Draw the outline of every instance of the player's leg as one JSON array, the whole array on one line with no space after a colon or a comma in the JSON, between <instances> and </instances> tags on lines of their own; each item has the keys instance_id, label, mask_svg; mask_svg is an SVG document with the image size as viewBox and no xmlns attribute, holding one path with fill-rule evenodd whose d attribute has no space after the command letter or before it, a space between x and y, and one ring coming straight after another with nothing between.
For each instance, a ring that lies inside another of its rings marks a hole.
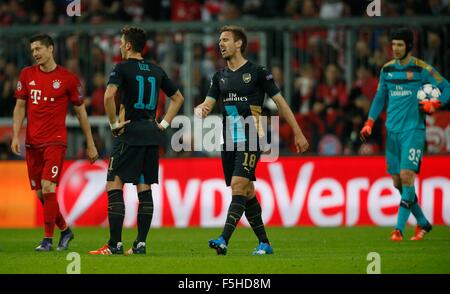
<instances>
[{"instance_id":1,"label":"player's leg","mask_svg":"<svg viewBox=\"0 0 450 294\"><path fill-rule=\"evenodd\" d=\"M39 191L37 195L43 205L44 203L42 192L41 181L42 171L44 166L44 162L43 149L31 148L26 148L26 159L28 175L32 191L33 190ZM37 251L49 251L52 247L52 243L44 238L40 243L35 249Z\"/></svg>"},{"instance_id":2,"label":"player's leg","mask_svg":"<svg viewBox=\"0 0 450 294\"><path fill-rule=\"evenodd\" d=\"M123 224L125 213L125 207L123 195L123 183L120 177L116 175L112 181L108 180L107 184L108 202L108 217L110 233L110 238L107 244L112 248L120 249L122 241L122 232Z\"/></svg>"},{"instance_id":3,"label":"player's leg","mask_svg":"<svg viewBox=\"0 0 450 294\"><path fill-rule=\"evenodd\" d=\"M43 179L48 180L50 177L49 183L53 183L51 190L55 192L57 186L59 182L60 175L63 165L66 149L66 147L62 146L50 146L45 149L44 155L46 164L49 163L52 169L46 168L47 172L43 173ZM65 220L60 211L59 205L56 199L56 213L55 224L61 231L57 249L59 251L63 250L67 250L70 242L74 239L74 234L70 227L67 224ZM42 192L42 198L45 200L44 192ZM50 170L51 174L48 173Z\"/></svg>"},{"instance_id":4,"label":"player's leg","mask_svg":"<svg viewBox=\"0 0 450 294\"><path fill-rule=\"evenodd\" d=\"M254 255L271 254L273 253L273 249L271 245L267 236L264 224L262 218L262 210L258 200L255 194L254 184L250 180L247 190L247 194L248 198L246 204L245 214L248 221L258 239L259 243L257 247L253 253Z\"/></svg>"},{"instance_id":5,"label":"player's leg","mask_svg":"<svg viewBox=\"0 0 450 294\"><path fill-rule=\"evenodd\" d=\"M424 130L414 130L401 133L398 138L401 145L400 180L401 182L401 199L396 228L398 230L403 234L404 229L416 197L414 182L416 174L420 169L424 146L425 135Z\"/></svg>"},{"instance_id":6,"label":"player's leg","mask_svg":"<svg viewBox=\"0 0 450 294\"><path fill-rule=\"evenodd\" d=\"M221 236L217 239L209 242L210 247L216 249L218 254L226 254L228 242L245 210L248 198L248 193L250 182L255 180L255 169L259 158L260 152L256 151L222 151L222 164L225 176L227 186L231 186L232 192L232 200L228 210L226 222Z\"/></svg>"},{"instance_id":7,"label":"player's leg","mask_svg":"<svg viewBox=\"0 0 450 294\"><path fill-rule=\"evenodd\" d=\"M55 223L56 225L62 232L65 231L69 228L64 218L61 213L59 207L59 203L58 205L57 214ZM42 205L44 205L44 198L41 188L40 190L36 190L36 194L38 198Z\"/></svg>"},{"instance_id":8,"label":"player's leg","mask_svg":"<svg viewBox=\"0 0 450 294\"><path fill-rule=\"evenodd\" d=\"M47 180L42 180L41 182L43 198L44 198L44 224L45 234L43 243L49 243L49 247L53 242L54 228L56 219L58 204L57 206L56 192L55 194L56 188L56 184L51 182ZM48 251L43 248L40 249L36 248L37 251ZM43 246L41 242L41 247Z\"/></svg>"},{"instance_id":9,"label":"player's leg","mask_svg":"<svg viewBox=\"0 0 450 294\"><path fill-rule=\"evenodd\" d=\"M411 206L411 212L417 220L417 224L414 236L410 238L412 239L410 240L419 240L423 239L424 235L432 230L432 226L426 218L419 204L418 203L418 199L417 195L415 195L414 200ZM393 180L395 188L399 190L401 196L402 192L402 185L400 177L400 175L396 174L398 175L392 175Z\"/></svg>"},{"instance_id":10,"label":"player's leg","mask_svg":"<svg viewBox=\"0 0 450 294\"><path fill-rule=\"evenodd\" d=\"M401 200L398 213L397 222L395 229L401 232L402 236L404 231L407 220L409 217L411 212L411 208L415 195L414 178L415 180L415 172L411 170L402 169L400 172L400 176L402 187Z\"/></svg>"},{"instance_id":11,"label":"player's leg","mask_svg":"<svg viewBox=\"0 0 450 294\"><path fill-rule=\"evenodd\" d=\"M115 140L109 162L107 176L107 183L106 185L108 197L108 216L110 237L107 244L96 250L89 251L89 254L96 255L100 255L123 254L122 231L125 213L125 205L123 195L123 186L125 181L124 178L124 174L126 177L126 159L127 153L129 146Z\"/></svg>"},{"instance_id":12,"label":"player's leg","mask_svg":"<svg viewBox=\"0 0 450 294\"><path fill-rule=\"evenodd\" d=\"M246 189L247 183L244 177L241 181L240 177L234 177L235 170L237 165L240 165L237 151L222 151L221 154L222 164L226 185L232 187L232 200L228 209L226 221L222 234L219 238L210 240L208 241L209 247L216 250L217 254L225 255L227 252L227 246L229 239L245 209L246 198Z\"/></svg>"},{"instance_id":13,"label":"player's leg","mask_svg":"<svg viewBox=\"0 0 450 294\"><path fill-rule=\"evenodd\" d=\"M421 163L425 145L425 130L414 130L406 134L402 141L405 145L404 151L408 151L402 154L402 158L401 169L408 169L414 171L414 176L420 172ZM415 230L415 234L410 240L421 240L425 234L431 231L432 227L430 223L426 218L418 202L418 198L415 192L411 205L411 212L415 217L417 221L418 225ZM414 180L411 185L414 186Z\"/></svg>"},{"instance_id":14,"label":"player's leg","mask_svg":"<svg viewBox=\"0 0 450 294\"><path fill-rule=\"evenodd\" d=\"M96 255L100 255L123 254L122 231L123 224L125 213L125 207L122 188L123 188L123 183L120 177L116 175L112 175L108 172L107 190L108 196L108 214L109 228L110 236L107 244L96 250L89 251L89 254ZM111 168L114 159L111 156L109 167Z\"/></svg>"},{"instance_id":15,"label":"player's leg","mask_svg":"<svg viewBox=\"0 0 450 294\"><path fill-rule=\"evenodd\" d=\"M151 184L158 183L159 157L159 146L147 146L140 148L145 148L145 155L142 164L142 173L137 189L139 202L137 220L138 231L136 240L133 242L133 246L126 252L129 254L146 254L146 242L148 233L150 229L153 215L153 208L154 210L152 194Z\"/></svg>"},{"instance_id":16,"label":"player's leg","mask_svg":"<svg viewBox=\"0 0 450 294\"><path fill-rule=\"evenodd\" d=\"M233 176L230 183L232 190L232 200L229 206L228 210L225 224L223 228L222 234L218 238L213 240L209 240L209 247L216 250L217 254L226 255L227 251L228 243L241 217L245 210L247 198L246 191L249 179L243 177L237 176Z\"/></svg>"},{"instance_id":17,"label":"player's leg","mask_svg":"<svg viewBox=\"0 0 450 294\"><path fill-rule=\"evenodd\" d=\"M247 187L250 180L247 178L239 176L233 176L231 182L232 196L232 200L229 207L225 224L221 235L228 245L228 243L237 225L245 210L247 199Z\"/></svg>"},{"instance_id":18,"label":"player's leg","mask_svg":"<svg viewBox=\"0 0 450 294\"><path fill-rule=\"evenodd\" d=\"M74 239L74 234L70 227L67 224L59 209L59 205L57 202L57 213L55 223L56 225L60 230L61 231L57 249L58 251L67 250L68 248L69 243ZM44 206L44 197L41 189L36 191L37 196L42 205Z\"/></svg>"},{"instance_id":19,"label":"player's leg","mask_svg":"<svg viewBox=\"0 0 450 294\"><path fill-rule=\"evenodd\" d=\"M393 178L395 187L401 187L400 172L401 150L401 146L399 142L398 143L398 138L397 134L388 132L386 139L386 155L387 171ZM403 238L402 232L398 229L394 229L391 234L391 241L401 241ZM398 213L400 213L400 208Z\"/></svg>"},{"instance_id":20,"label":"player's leg","mask_svg":"<svg viewBox=\"0 0 450 294\"><path fill-rule=\"evenodd\" d=\"M37 251L50 251L53 238L56 220L59 210L56 195L56 187L59 182L60 175L65 155L66 148L63 146L49 146L42 148L43 156L43 164L41 180L41 189L44 207L44 223L45 235L44 239L41 243L40 247L36 248Z\"/></svg>"}]
</instances>

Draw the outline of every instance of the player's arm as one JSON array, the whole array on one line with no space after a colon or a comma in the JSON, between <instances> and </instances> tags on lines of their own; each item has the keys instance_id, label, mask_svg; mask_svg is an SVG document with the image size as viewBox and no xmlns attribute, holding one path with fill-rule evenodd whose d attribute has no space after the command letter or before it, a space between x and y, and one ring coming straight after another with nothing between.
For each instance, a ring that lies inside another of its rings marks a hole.
<instances>
[{"instance_id":1,"label":"player's arm","mask_svg":"<svg viewBox=\"0 0 450 294\"><path fill-rule=\"evenodd\" d=\"M422 72L425 76L424 77L425 83L430 83L437 86L441 92L441 96L434 99L421 101L419 106L421 110L428 114L431 114L438 110L441 106L447 104L450 100L450 83L443 77L431 66L427 65Z\"/></svg>"},{"instance_id":2,"label":"player's arm","mask_svg":"<svg viewBox=\"0 0 450 294\"><path fill-rule=\"evenodd\" d=\"M21 99L17 99L13 114L13 136L11 144L11 149L14 154L18 155L22 154L20 152L20 141L19 137L20 131L21 128L25 117L26 107L26 100Z\"/></svg>"},{"instance_id":3,"label":"player's arm","mask_svg":"<svg viewBox=\"0 0 450 294\"><path fill-rule=\"evenodd\" d=\"M159 124L158 122L158 128L162 130L165 130L170 124L182 106L184 102L184 98L180 91L178 90L177 90L174 95L170 96L170 101L167 112L166 113L163 119Z\"/></svg>"},{"instance_id":4,"label":"player's arm","mask_svg":"<svg viewBox=\"0 0 450 294\"><path fill-rule=\"evenodd\" d=\"M21 70L14 95L16 98L16 104L13 113L13 136L11 144L11 148L12 152L16 155L20 155L20 141L19 136L20 132L26 113L27 94L28 92L26 78L26 70Z\"/></svg>"},{"instance_id":5,"label":"player's arm","mask_svg":"<svg viewBox=\"0 0 450 294\"><path fill-rule=\"evenodd\" d=\"M204 118L205 117L211 112L215 105L216 101L220 94L220 91L218 79L218 72L216 72L211 79L210 86L204 102L200 104L194 109L194 113L196 116Z\"/></svg>"},{"instance_id":6,"label":"player's arm","mask_svg":"<svg viewBox=\"0 0 450 294\"><path fill-rule=\"evenodd\" d=\"M279 115L286 120L288 124L291 128L294 134L294 141L296 148L297 153L301 152L302 153L308 150L309 144L301 129L296 120L292 111L283 96L282 96L279 88L274 81L272 73L264 67L258 67L258 81L259 85L269 97L271 97L277 106Z\"/></svg>"},{"instance_id":7,"label":"player's arm","mask_svg":"<svg viewBox=\"0 0 450 294\"><path fill-rule=\"evenodd\" d=\"M371 135L373 126L375 121L379 116L383 109L388 95L388 89L383 77L383 69L380 74L379 82L376 94L374 99L371 105L368 118L360 132L360 137L363 142Z\"/></svg>"},{"instance_id":8,"label":"player's arm","mask_svg":"<svg viewBox=\"0 0 450 294\"><path fill-rule=\"evenodd\" d=\"M116 112L115 97L118 91L118 89L117 85L113 84L109 84L106 89L104 96L104 105L106 113L107 114L111 130L114 136L118 136L123 129L125 125L129 123L130 122L129 120L121 122L118 122L116 116Z\"/></svg>"},{"instance_id":9,"label":"player's arm","mask_svg":"<svg viewBox=\"0 0 450 294\"><path fill-rule=\"evenodd\" d=\"M301 152L301 153L305 152L309 148L309 144L302 131L295 118L293 113L283 96L279 93L272 97L272 101L273 100L277 106L279 114L283 118L284 118L293 131L294 135L294 140L296 148L297 153Z\"/></svg>"},{"instance_id":10,"label":"player's arm","mask_svg":"<svg viewBox=\"0 0 450 294\"><path fill-rule=\"evenodd\" d=\"M90 125L84 103L78 106L74 105L74 108L75 114L80 124L80 126L85 136L87 145L86 148L87 156L88 158L91 163L95 162L98 158L98 153L94 143Z\"/></svg>"},{"instance_id":11,"label":"player's arm","mask_svg":"<svg viewBox=\"0 0 450 294\"><path fill-rule=\"evenodd\" d=\"M198 116L199 117L205 118L212 110L214 107L216 103L216 99L215 99L211 97L207 96L204 101L204 102L198 105L194 110L194 114Z\"/></svg>"}]
</instances>

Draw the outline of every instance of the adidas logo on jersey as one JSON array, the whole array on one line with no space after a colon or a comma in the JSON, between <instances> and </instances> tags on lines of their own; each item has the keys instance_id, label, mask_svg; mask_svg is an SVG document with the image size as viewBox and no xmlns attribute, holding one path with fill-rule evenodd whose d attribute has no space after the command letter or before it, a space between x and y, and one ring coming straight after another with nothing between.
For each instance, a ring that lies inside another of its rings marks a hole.
<instances>
[{"instance_id":1,"label":"adidas logo on jersey","mask_svg":"<svg viewBox=\"0 0 450 294\"><path fill-rule=\"evenodd\" d=\"M29 84L29 85L34 86L36 85L35 81L33 79Z\"/></svg>"}]
</instances>

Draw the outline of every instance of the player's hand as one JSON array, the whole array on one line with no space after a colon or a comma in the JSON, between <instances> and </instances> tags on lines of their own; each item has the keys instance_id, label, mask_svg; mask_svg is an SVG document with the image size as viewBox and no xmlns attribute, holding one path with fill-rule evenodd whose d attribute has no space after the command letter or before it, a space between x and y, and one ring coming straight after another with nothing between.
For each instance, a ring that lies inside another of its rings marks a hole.
<instances>
[{"instance_id":1,"label":"player's hand","mask_svg":"<svg viewBox=\"0 0 450 294\"><path fill-rule=\"evenodd\" d=\"M207 106L203 104L199 104L194 110L194 113L197 117L204 118L210 113L211 109Z\"/></svg>"},{"instance_id":2,"label":"player's hand","mask_svg":"<svg viewBox=\"0 0 450 294\"><path fill-rule=\"evenodd\" d=\"M441 106L441 104L440 100L433 98L435 99L427 100L423 100L419 102L419 107L421 111L427 114L431 114L438 110Z\"/></svg>"},{"instance_id":3,"label":"player's hand","mask_svg":"<svg viewBox=\"0 0 450 294\"><path fill-rule=\"evenodd\" d=\"M94 163L99 157L97 150L94 144L90 145L88 145L86 151L87 156L90 163Z\"/></svg>"},{"instance_id":4,"label":"player's hand","mask_svg":"<svg viewBox=\"0 0 450 294\"><path fill-rule=\"evenodd\" d=\"M156 123L158 128L159 128L160 131L165 131L166 130L160 123Z\"/></svg>"},{"instance_id":5,"label":"player's hand","mask_svg":"<svg viewBox=\"0 0 450 294\"><path fill-rule=\"evenodd\" d=\"M20 142L19 138L13 137L11 144L11 150L14 154L20 156L21 154L20 149L21 145L20 147Z\"/></svg>"},{"instance_id":6,"label":"player's hand","mask_svg":"<svg viewBox=\"0 0 450 294\"><path fill-rule=\"evenodd\" d=\"M371 119L368 119L365 123L363 127L360 132L360 137L361 141L365 142L372 133L372 129L374 124L374 121Z\"/></svg>"},{"instance_id":7,"label":"player's hand","mask_svg":"<svg viewBox=\"0 0 450 294\"><path fill-rule=\"evenodd\" d=\"M295 135L294 140L296 148L296 152L298 153L302 153L308 150L309 146L309 144L303 133L300 133Z\"/></svg>"},{"instance_id":8,"label":"player's hand","mask_svg":"<svg viewBox=\"0 0 450 294\"><path fill-rule=\"evenodd\" d=\"M261 154L267 155L271 154L271 145L267 142L267 138L265 137L260 137L259 139Z\"/></svg>"},{"instance_id":9,"label":"player's hand","mask_svg":"<svg viewBox=\"0 0 450 294\"><path fill-rule=\"evenodd\" d=\"M128 121L120 122L118 123L116 127L112 127L111 130L114 137L117 137L122 134L124 130L124 126L129 123L130 123L130 120L126 120Z\"/></svg>"}]
</instances>

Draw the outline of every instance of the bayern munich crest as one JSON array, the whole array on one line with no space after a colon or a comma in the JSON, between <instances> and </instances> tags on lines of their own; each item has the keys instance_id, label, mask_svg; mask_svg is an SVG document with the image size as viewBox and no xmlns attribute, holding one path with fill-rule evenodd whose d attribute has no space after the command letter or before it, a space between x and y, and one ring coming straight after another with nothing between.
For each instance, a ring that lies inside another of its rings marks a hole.
<instances>
[{"instance_id":1,"label":"bayern munich crest","mask_svg":"<svg viewBox=\"0 0 450 294\"><path fill-rule=\"evenodd\" d=\"M18 81L17 84L17 90L20 91L21 91L22 87L22 85L20 81Z\"/></svg>"},{"instance_id":2,"label":"bayern munich crest","mask_svg":"<svg viewBox=\"0 0 450 294\"><path fill-rule=\"evenodd\" d=\"M53 88L55 89L59 89L61 85L61 81L59 80L54 80L53 83Z\"/></svg>"}]
</instances>

